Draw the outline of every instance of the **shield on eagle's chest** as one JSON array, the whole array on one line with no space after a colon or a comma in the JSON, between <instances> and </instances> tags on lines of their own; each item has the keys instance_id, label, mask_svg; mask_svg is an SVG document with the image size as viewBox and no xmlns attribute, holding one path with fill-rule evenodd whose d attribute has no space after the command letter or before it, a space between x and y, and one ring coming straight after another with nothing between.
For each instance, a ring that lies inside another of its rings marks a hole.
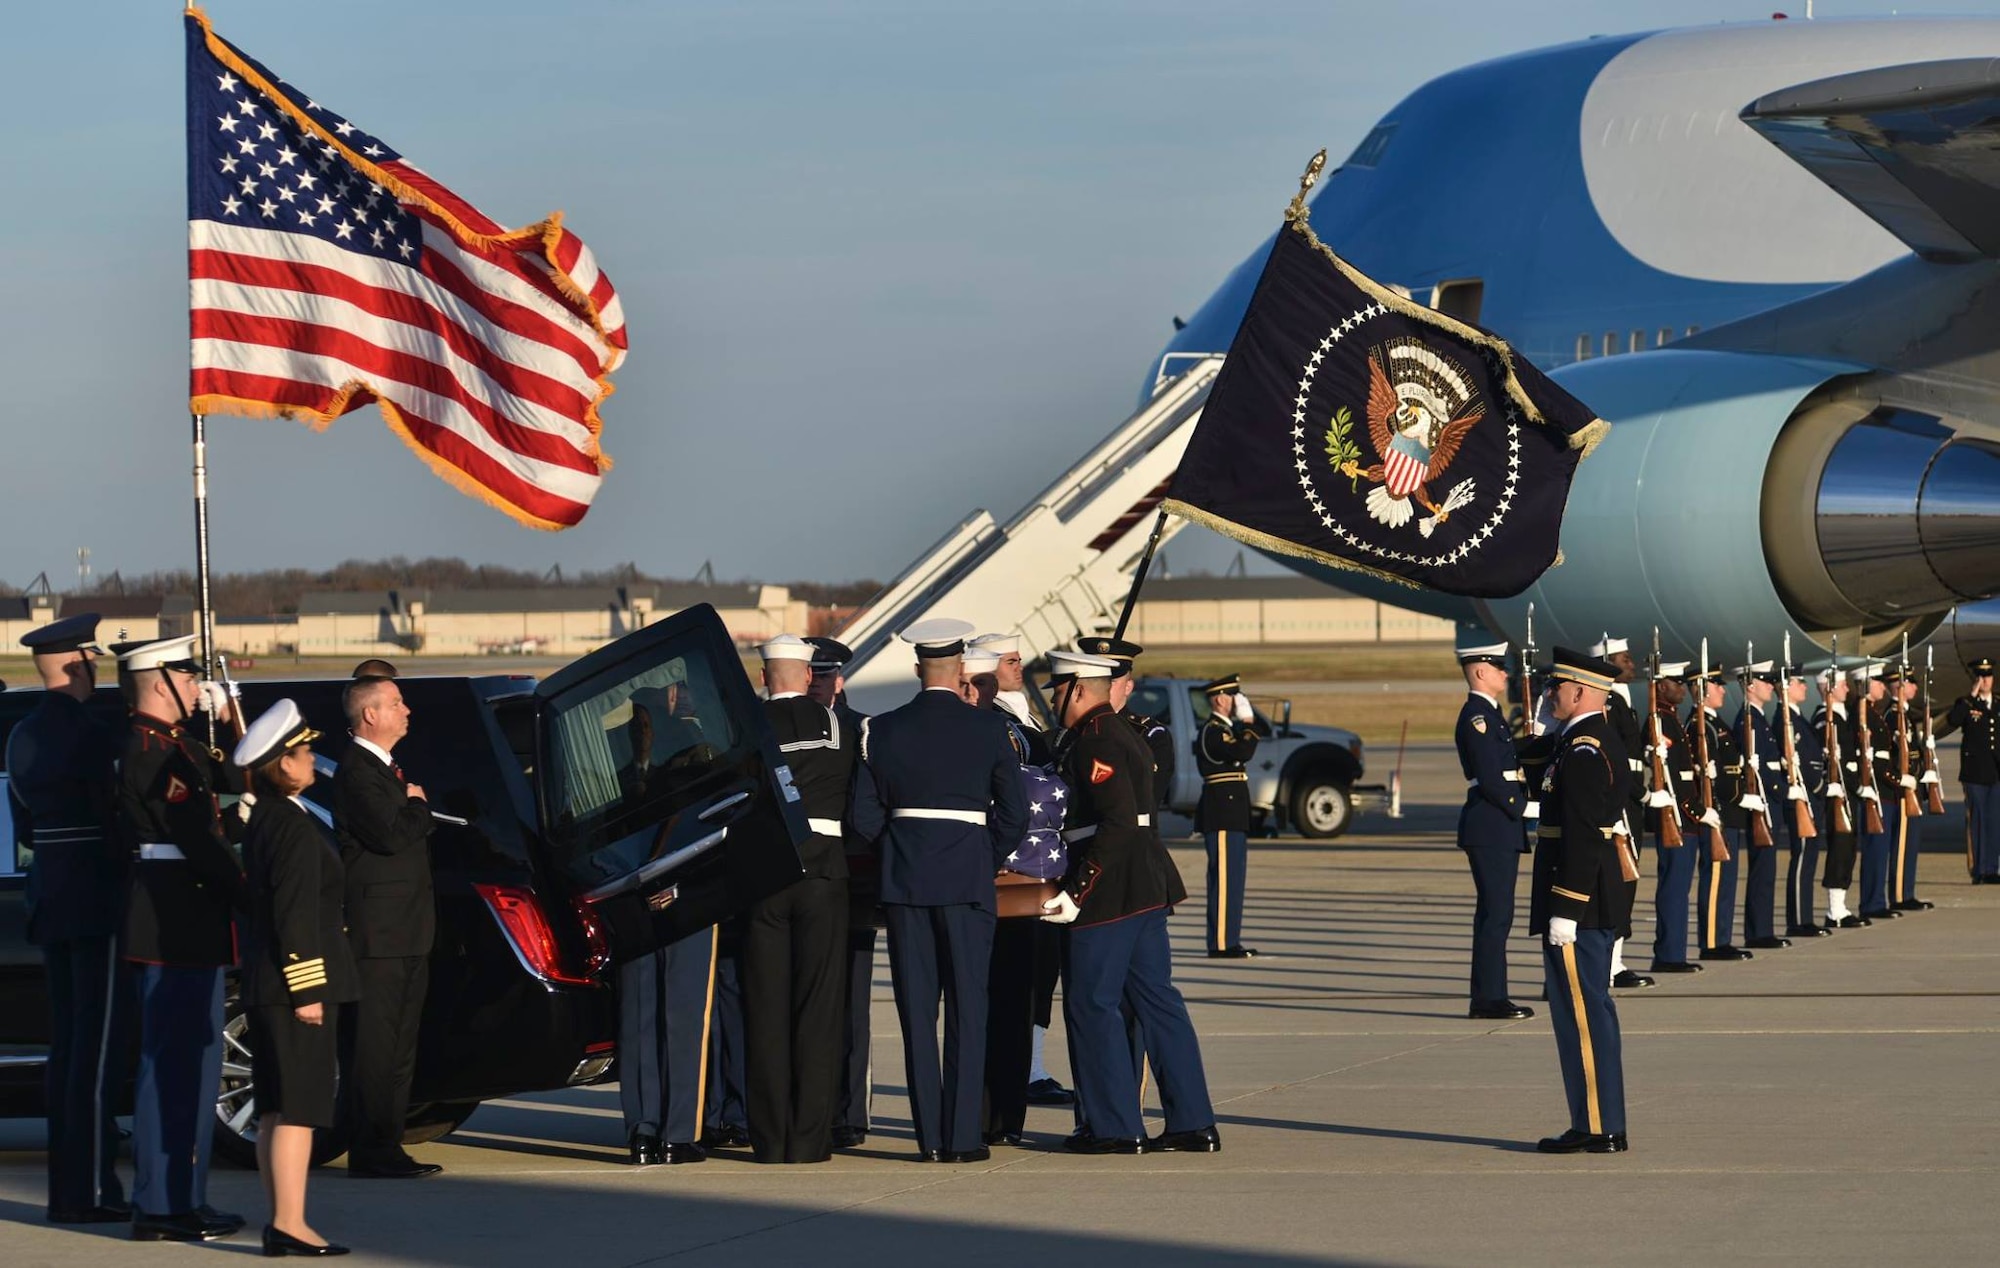
<instances>
[{"instance_id":1,"label":"shield on eagle's chest","mask_svg":"<svg viewBox=\"0 0 2000 1268\"><path fill-rule=\"evenodd\" d=\"M1398 435L1392 443L1384 461L1384 483L1389 493L1398 498L1406 498L1421 486L1428 474L1428 455L1413 438Z\"/></svg>"}]
</instances>

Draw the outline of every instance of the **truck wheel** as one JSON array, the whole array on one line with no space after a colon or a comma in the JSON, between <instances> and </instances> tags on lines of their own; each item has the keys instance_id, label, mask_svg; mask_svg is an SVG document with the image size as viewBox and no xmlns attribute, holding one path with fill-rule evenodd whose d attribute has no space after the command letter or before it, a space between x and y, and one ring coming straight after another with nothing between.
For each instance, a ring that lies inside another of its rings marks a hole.
<instances>
[{"instance_id":1,"label":"truck wheel","mask_svg":"<svg viewBox=\"0 0 2000 1268\"><path fill-rule=\"evenodd\" d=\"M218 1120L213 1131L213 1153L231 1163L247 1169L256 1170L259 1111L256 1105L251 1042L247 1013L232 984L225 999L222 1037L224 1046L222 1074L214 1109ZM334 1128L315 1131L311 1165L320 1166L339 1157L347 1150L348 1132L345 1122L338 1122ZM336 1105L341 1104L336 1090Z\"/></svg>"},{"instance_id":2,"label":"truck wheel","mask_svg":"<svg viewBox=\"0 0 2000 1268\"><path fill-rule=\"evenodd\" d=\"M1301 778L1293 792L1290 805L1290 822L1305 836L1315 838L1332 838L1343 834L1352 823L1353 805L1348 785L1329 773L1315 773Z\"/></svg>"},{"instance_id":3,"label":"truck wheel","mask_svg":"<svg viewBox=\"0 0 2000 1268\"><path fill-rule=\"evenodd\" d=\"M402 1139L405 1145L430 1143L443 1137L458 1129L481 1104L477 1101L460 1102L434 1102L412 1109Z\"/></svg>"}]
</instances>

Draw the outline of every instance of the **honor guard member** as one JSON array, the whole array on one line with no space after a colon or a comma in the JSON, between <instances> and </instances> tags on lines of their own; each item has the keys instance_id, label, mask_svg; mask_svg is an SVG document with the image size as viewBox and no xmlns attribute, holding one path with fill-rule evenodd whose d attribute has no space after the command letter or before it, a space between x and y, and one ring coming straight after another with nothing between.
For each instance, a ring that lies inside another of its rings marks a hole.
<instances>
[{"instance_id":1,"label":"honor guard member","mask_svg":"<svg viewBox=\"0 0 2000 1268\"><path fill-rule=\"evenodd\" d=\"M1861 927L1864 919L1847 908L1847 889L1853 883L1858 833L1864 821L1865 804L1858 794L1859 764L1854 719L1849 705L1850 683L1847 675L1834 665L1817 676L1822 703L1812 718L1812 729L1824 745L1829 728L1832 732L1832 747L1825 759L1829 774L1823 803L1824 865L1821 881L1827 892L1827 914L1821 926L1827 930ZM1843 813L1847 821L1844 831L1840 824Z\"/></svg>"},{"instance_id":2,"label":"honor guard member","mask_svg":"<svg viewBox=\"0 0 2000 1268\"><path fill-rule=\"evenodd\" d=\"M1501 703L1507 690L1507 642L1457 648L1456 654L1469 691L1454 732L1455 745L1468 788L1458 819L1457 841L1470 866L1476 894L1472 946L1469 1018L1508 1020L1533 1016L1533 1009L1512 1002L1507 982L1506 939L1511 931L1521 854L1528 848L1524 820L1527 798L1524 776Z\"/></svg>"},{"instance_id":3,"label":"honor guard member","mask_svg":"<svg viewBox=\"0 0 2000 1268\"><path fill-rule=\"evenodd\" d=\"M1968 845L1968 869L1974 884L2000 884L2000 794L2000 717L1994 709L1994 661L1983 656L1966 666L1973 681L1971 692L1958 698L1947 713L1947 729L1961 732L1959 777L1965 795Z\"/></svg>"},{"instance_id":4,"label":"honor guard member","mask_svg":"<svg viewBox=\"0 0 2000 1268\"><path fill-rule=\"evenodd\" d=\"M1893 848L1888 875L1891 909L1899 913L1929 910L1935 905L1916 896L1918 864L1921 846L1921 830L1909 822L1918 815L1904 813L1903 795L1906 790L1921 803L1919 770L1925 753L1925 737L1922 725L1922 703L1917 699L1922 683L1907 662L1887 667L1884 676L1894 693L1884 714L1890 722L1891 751L1907 751L1909 770L1892 769L1898 787L1895 796L1885 798L1885 808L1895 807L1894 822L1885 823ZM1900 740L1895 731L1899 724L1902 729ZM1902 709L1893 707L1900 701Z\"/></svg>"},{"instance_id":5,"label":"honor guard member","mask_svg":"<svg viewBox=\"0 0 2000 1268\"><path fill-rule=\"evenodd\" d=\"M1111 705L1111 681L1118 662L1105 657L1059 651L1050 653L1052 687L1065 732L1059 747L1061 771L1073 794L1065 836L1071 854L1060 891L1043 906L1049 923L1066 925L1064 1006L1082 1125L1064 1147L1078 1153L1215 1152L1221 1148L1196 1035L1184 1001L1172 982L1167 917L1187 891L1153 824L1152 756L1135 731L1116 717ZM1139 1082L1124 1011L1130 1006L1160 1085L1166 1124L1160 1137L1145 1138Z\"/></svg>"},{"instance_id":6,"label":"honor guard member","mask_svg":"<svg viewBox=\"0 0 2000 1268\"><path fill-rule=\"evenodd\" d=\"M1135 687L1136 657L1143 653L1143 647L1128 640L1106 636L1090 636L1077 639L1074 645L1079 652L1107 657L1120 665L1113 678L1112 701L1114 710L1134 728L1153 755L1156 808L1164 807L1169 802L1177 767L1175 745L1171 731L1164 720L1131 711L1128 706Z\"/></svg>"},{"instance_id":7,"label":"honor guard member","mask_svg":"<svg viewBox=\"0 0 2000 1268\"><path fill-rule=\"evenodd\" d=\"M1644 814L1643 754L1645 750L1644 727L1631 698L1631 684L1637 679L1637 666L1626 639L1610 636L1607 631L1589 654L1610 664L1618 672L1606 701L1606 716L1620 740L1628 759L1630 800L1624 822L1627 843L1636 860ZM1631 931L1627 927L1614 944L1612 958L1612 985L1618 989L1641 989L1654 987L1654 979L1626 967L1622 951ZM1638 879L1630 881L1636 906Z\"/></svg>"},{"instance_id":8,"label":"honor guard member","mask_svg":"<svg viewBox=\"0 0 2000 1268\"><path fill-rule=\"evenodd\" d=\"M189 732L208 725L194 716L200 709L219 722L232 717L228 695L216 684L201 681L193 635L119 646L120 676L132 717L120 765L116 799L118 840L132 861L123 955L137 965L140 1049L133 1120L135 1240L213 1240L241 1229L243 1218L207 1207L206 1185L223 1051L223 969L235 963L234 917L244 901L243 875L218 813L217 792L242 792L241 774Z\"/></svg>"},{"instance_id":9,"label":"honor guard member","mask_svg":"<svg viewBox=\"0 0 2000 1268\"><path fill-rule=\"evenodd\" d=\"M997 685L996 703L1024 727L1040 734L1046 730L1045 714L1031 693L1032 689L1027 679L1018 635L993 632L979 635L968 642L968 647L994 653L1000 658L994 673Z\"/></svg>"},{"instance_id":10,"label":"honor guard member","mask_svg":"<svg viewBox=\"0 0 2000 1268\"><path fill-rule=\"evenodd\" d=\"M1653 689L1658 711L1647 725L1645 758L1650 764L1655 734L1665 750L1660 756L1670 786L1647 793L1646 806L1656 842L1657 864L1655 903L1656 923L1652 969L1654 973L1700 973L1701 965L1688 959L1689 897L1695 877L1697 855L1706 852L1705 833L1690 743L1677 711L1687 692L1688 662L1659 663ZM1670 847L1659 832L1661 812L1672 815L1681 830L1681 844Z\"/></svg>"},{"instance_id":11,"label":"honor guard member","mask_svg":"<svg viewBox=\"0 0 2000 1268\"><path fill-rule=\"evenodd\" d=\"M631 1166L698 1164L708 1156L699 1141L703 1124L709 1067L712 1011L720 930L712 925L618 966L620 1098ZM677 677L668 683L638 688L631 694L629 719L637 773L627 777L632 795L641 796L654 770L673 770L675 756L700 750L706 743L700 719L688 709L685 679Z\"/></svg>"},{"instance_id":12,"label":"honor guard member","mask_svg":"<svg viewBox=\"0 0 2000 1268\"><path fill-rule=\"evenodd\" d=\"M1797 759L1799 782L1793 785L1789 765L1783 774L1788 802L1782 815L1789 852L1786 895L1787 938L1814 938L1831 934L1816 922L1812 892L1819 869L1823 843L1832 829L1823 804L1827 781L1826 749L1823 730L1815 730L1807 720L1803 706L1808 692L1803 666L1794 664L1787 667L1783 698L1775 707L1788 713ZM1796 818L1791 809L1793 803L1807 805L1815 821L1815 835L1800 838ZM1782 735L1783 713L1773 729Z\"/></svg>"},{"instance_id":13,"label":"honor guard member","mask_svg":"<svg viewBox=\"0 0 2000 1268\"><path fill-rule=\"evenodd\" d=\"M1627 1150L1621 1036L1609 985L1611 946L1630 918L1631 887L1623 878L1617 833L1629 800L1627 755L1602 712L1618 670L1605 661L1559 647L1554 651L1552 713L1562 727L1538 825L1531 904L1532 933L1545 937L1544 966L1551 1019L1570 1112L1570 1128L1559 1136L1540 1140L1538 1150L1553 1153L1613 1153Z\"/></svg>"},{"instance_id":14,"label":"honor guard member","mask_svg":"<svg viewBox=\"0 0 2000 1268\"><path fill-rule=\"evenodd\" d=\"M1719 712L1727 696L1720 667L1712 667L1703 672L1697 699L1689 720L1689 733L1697 723L1707 729L1706 741L1711 767L1712 804L1709 811L1720 821L1728 857L1718 862L1705 847L1698 856L1697 909L1701 961L1732 961L1753 959L1753 953L1734 945L1735 904L1741 855L1747 838L1748 814L1741 801L1745 795L1744 762L1737 728L1723 725Z\"/></svg>"},{"instance_id":15,"label":"honor guard member","mask_svg":"<svg viewBox=\"0 0 2000 1268\"><path fill-rule=\"evenodd\" d=\"M1024 837L1029 817L1007 724L992 713L967 707L958 693L966 637L976 628L963 621L941 618L919 622L899 635L915 647L921 691L910 703L868 720L863 735L852 805L852 823L860 838L877 844L881 857L881 886L894 994L902 1030L912 1116L921 1156L924 1161L977 1162L991 1156L980 1135L990 960L997 916L995 874ZM947 1023L940 1064L937 1027L941 997Z\"/></svg>"},{"instance_id":16,"label":"honor guard member","mask_svg":"<svg viewBox=\"0 0 2000 1268\"><path fill-rule=\"evenodd\" d=\"M760 1163L813 1163L830 1158L835 1096L839 1082L845 998L848 902L843 829L856 761L858 734L849 734L833 709L807 698L813 649L797 636L781 635L760 646L767 692L765 711L812 830L799 849L804 877L752 906L746 914L742 955L748 1121L751 1148Z\"/></svg>"},{"instance_id":17,"label":"honor guard member","mask_svg":"<svg viewBox=\"0 0 2000 1268\"><path fill-rule=\"evenodd\" d=\"M42 950L49 996L50 1026L45 1075L47 1123L48 1217L54 1223L124 1222L132 1217L116 1173L117 1127L111 1102L122 1086L129 1008L120 1005L118 937L127 867L112 845L111 816L118 734L89 713L96 685L97 613L79 613L22 635L45 689L32 710L10 733L4 762L14 800L16 838L32 848L26 884L27 939Z\"/></svg>"},{"instance_id":18,"label":"honor guard member","mask_svg":"<svg viewBox=\"0 0 2000 1268\"><path fill-rule=\"evenodd\" d=\"M1268 727L1258 722L1237 676L1232 674L1203 686L1212 712L1191 745L1203 783L1196 814L1196 827L1204 836L1208 857L1208 954L1210 958L1253 958L1260 953L1240 943L1251 810L1247 766Z\"/></svg>"},{"instance_id":19,"label":"honor guard member","mask_svg":"<svg viewBox=\"0 0 2000 1268\"><path fill-rule=\"evenodd\" d=\"M879 861L871 847L844 825L843 844L847 856L849 912L840 1078L837 1085L831 1140L835 1149L854 1148L866 1142L872 1089L870 1010L878 931L882 920L879 903ZM833 708L847 732L858 738L866 717L847 705L843 670L854 654L848 646L827 636L807 636L804 640L813 650L808 698Z\"/></svg>"},{"instance_id":20,"label":"honor guard member","mask_svg":"<svg viewBox=\"0 0 2000 1268\"><path fill-rule=\"evenodd\" d=\"M1865 727L1868 737L1867 750L1873 777L1869 794L1878 808L1882 831L1861 833L1859 855L1859 906L1864 920L1897 919L1902 915L1891 907L1889 873L1892 866L1896 824L1900 818L1901 788L1895 765L1893 714L1888 693L1889 666L1879 663L1866 666L1865 691L1860 699L1850 702L1861 712L1857 717L1857 727Z\"/></svg>"},{"instance_id":21,"label":"honor guard member","mask_svg":"<svg viewBox=\"0 0 2000 1268\"><path fill-rule=\"evenodd\" d=\"M1786 801L1784 764L1781 751L1764 712L1776 693L1778 675L1773 661L1760 661L1737 670L1744 698L1734 726L1742 751L1745 787L1740 803L1749 816L1762 816L1772 844L1757 845L1752 822L1748 816L1740 841L1745 854L1742 872L1744 888L1744 946L1753 949L1782 949L1791 943L1775 933L1775 906L1777 879L1777 854L1775 843Z\"/></svg>"}]
</instances>

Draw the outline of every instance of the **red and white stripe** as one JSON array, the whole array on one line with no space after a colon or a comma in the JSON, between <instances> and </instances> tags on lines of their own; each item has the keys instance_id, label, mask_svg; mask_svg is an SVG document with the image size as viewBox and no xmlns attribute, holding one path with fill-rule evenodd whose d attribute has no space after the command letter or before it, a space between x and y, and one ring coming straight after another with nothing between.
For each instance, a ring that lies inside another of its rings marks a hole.
<instances>
[{"instance_id":1,"label":"red and white stripe","mask_svg":"<svg viewBox=\"0 0 2000 1268\"><path fill-rule=\"evenodd\" d=\"M1391 446L1384 462L1384 483L1389 493L1398 498L1406 498L1421 485L1428 471L1428 464L1415 459L1398 448Z\"/></svg>"},{"instance_id":2,"label":"red and white stripe","mask_svg":"<svg viewBox=\"0 0 2000 1268\"><path fill-rule=\"evenodd\" d=\"M539 235L506 247L467 241L432 210L406 204L400 209L422 225L422 250L414 265L349 251L305 234L204 220L190 222L190 275L194 405L209 412L269 410L324 421L378 398L399 415L409 438L451 480L485 495L522 521L551 529L579 523L602 482L596 408L610 390L605 378L623 356L626 330L615 291L580 240L556 223L549 229L552 264ZM392 171L476 234L508 233L413 168L391 163Z\"/></svg>"}]
</instances>

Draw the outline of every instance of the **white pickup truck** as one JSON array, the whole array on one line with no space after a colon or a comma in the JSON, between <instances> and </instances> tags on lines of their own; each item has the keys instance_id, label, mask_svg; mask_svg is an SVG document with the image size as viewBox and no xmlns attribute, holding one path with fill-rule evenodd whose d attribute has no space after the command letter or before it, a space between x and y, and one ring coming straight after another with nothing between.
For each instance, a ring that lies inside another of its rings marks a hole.
<instances>
[{"instance_id":1,"label":"white pickup truck","mask_svg":"<svg viewBox=\"0 0 2000 1268\"><path fill-rule=\"evenodd\" d=\"M1342 728L1290 723L1290 701L1278 701L1279 715L1275 720L1263 714L1264 699L1253 697L1251 702L1268 729L1249 766L1254 834L1267 834L1291 828L1308 837L1331 838L1345 833L1359 807L1388 804L1386 786L1361 784L1365 767L1361 738ZM1128 708L1163 720L1173 732L1176 755L1175 774L1167 808L1191 816L1199 799L1202 784L1196 769L1191 745L1210 712L1201 681L1193 679L1140 677Z\"/></svg>"}]
</instances>

